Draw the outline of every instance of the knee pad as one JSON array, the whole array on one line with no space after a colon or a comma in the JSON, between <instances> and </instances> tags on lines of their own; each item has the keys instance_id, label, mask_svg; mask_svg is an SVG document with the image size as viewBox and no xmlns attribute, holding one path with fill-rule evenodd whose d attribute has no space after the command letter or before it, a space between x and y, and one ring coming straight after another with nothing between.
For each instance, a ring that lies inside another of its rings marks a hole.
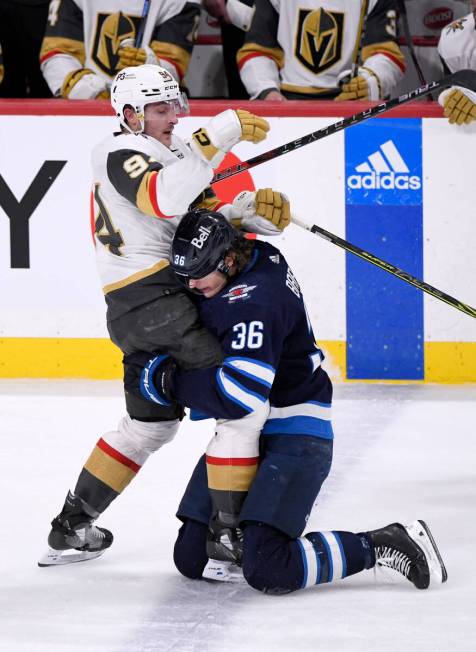
<instances>
[{"instance_id":1,"label":"knee pad","mask_svg":"<svg viewBox=\"0 0 476 652\"><path fill-rule=\"evenodd\" d=\"M108 444L121 453L141 465L145 462L149 455L157 450L174 438L178 430L180 420L149 422L145 422L132 419L127 415L120 420L117 430L106 433L103 438Z\"/></svg>"},{"instance_id":2,"label":"knee pad","mask_svg":"<svg viewBox=\"0 0 476 652\"><path fill-rule=\"evenodd\" d=\"M282 532L262 523L248 523L244 529L243 536L243 574L248 584L253 588L260 591L273 594L283 594L299 589L302 583L302 561L299 556L299 550L295 541Z\"/></svg>"},{"instance_id":3,"label":"knee pad","mask_svg":"<svg viewBox=\"0 0 476 652\"><path fill-rule=\"evenodd\" d=\"M259 445L260 435L264 424L269 414L269 402L267 401L251 413L239 419L219 419L216 421L215 434L207 448L207 454L213 457L254 457L259 455Z\"/></svg>"},{"instance_id":4,"label":"knee pad","mask_svg":"<svg viewBox=\"0 0 476 652\"><path fill-rule=\"evenodd\" d=\"M208 557L206 553L206 543L208 527L202 523L193 520L187 519L180 528L174 548L174 562L176 567L181 574L190 579L200 579L204 569L208 561Z\"/></svg>"}]
</instances>

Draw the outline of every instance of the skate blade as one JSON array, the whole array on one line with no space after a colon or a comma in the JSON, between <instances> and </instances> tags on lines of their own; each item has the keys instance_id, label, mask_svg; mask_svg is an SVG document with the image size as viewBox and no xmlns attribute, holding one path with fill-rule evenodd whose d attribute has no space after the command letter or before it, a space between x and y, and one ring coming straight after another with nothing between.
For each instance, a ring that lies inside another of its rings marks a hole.
<instances>
[{"instance_id":1,"label":"skate blade","mask_svg":"<svg viewBox=\"0 0 476 652\"><path fill-rule=\"evenodd\" d=\"M97 551L86 551L70 550L60 551L50 548L48 551L38 562L38 567L45 567L59 565L64 565L94 559L102 555L105 551L105 549Z\"/></svg>"},{"instance_id":2,"label":"skate blade","mask_svg":"<svg viewBox=\"0 0 476 652\"><path fill-rule=\"evenodd\" d=\"M448 575L444 563L434 539L426 523L422 520L418 520L405 527L409 535L415 543L421 547L426 556L431 575L437 582L442 583L446 582Z\"/></svg>"},{"instance_id":3,"label":"skate blade","mask_svg":"<svg viewBox=\"0 0 476 652\"><path fill-rule=\"evenodd\" d=\"M243 574L242 568L231 562L211 560L210 558L202 574L202 578L208 581L216 581L240 584L247 584Z\"/></svg>"}]
</instances>

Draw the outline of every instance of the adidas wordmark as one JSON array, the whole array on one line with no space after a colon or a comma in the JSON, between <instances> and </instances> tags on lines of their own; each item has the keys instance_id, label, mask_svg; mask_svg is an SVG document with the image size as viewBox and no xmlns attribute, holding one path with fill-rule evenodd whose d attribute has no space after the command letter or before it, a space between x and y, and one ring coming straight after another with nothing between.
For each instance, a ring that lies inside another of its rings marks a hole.
<instances>
[{"instance_id":1,"label":"adidas wordmark","mask_svg":"<svg viewBox=\"0 0 476 652\"><path fill-rule=\"evenodd\" d=\"M368 161L361 164L356 167L357 174L349 175L347 182L349 189L365 189L370 190L374 189L391 190L397 189L400 190L417 190L421 188L421 179L418 175L409 175L410 170L392 140L389 140L382 144L379 149L368 157Z\"/></svg>"}]
</instances>

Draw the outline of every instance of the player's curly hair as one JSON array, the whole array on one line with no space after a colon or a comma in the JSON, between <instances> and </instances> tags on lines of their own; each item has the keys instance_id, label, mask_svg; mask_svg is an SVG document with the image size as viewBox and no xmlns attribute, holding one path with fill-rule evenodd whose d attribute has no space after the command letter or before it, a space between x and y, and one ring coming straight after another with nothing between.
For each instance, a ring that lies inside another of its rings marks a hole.
<instances>
[{"instance_id":1,"label":"player's curly hair","mask_svg":"<svg viewBox=\"0 0 476 652\"><path fill-rule=\"evenodd\" d=\"M255 243L254 240L248 239L240 234L232 243L229 252L234 254L236 269L237 273L240 273L247 265L251 259Z\"/></svg>"}]
</instances>

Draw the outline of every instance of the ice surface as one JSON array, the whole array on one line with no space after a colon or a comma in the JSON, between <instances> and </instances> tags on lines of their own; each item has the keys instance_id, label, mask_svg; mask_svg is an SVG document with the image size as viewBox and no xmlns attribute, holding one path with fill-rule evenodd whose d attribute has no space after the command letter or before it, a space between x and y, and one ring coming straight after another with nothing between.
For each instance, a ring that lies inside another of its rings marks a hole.
<instances>
[{"instance_id":1,"label":"ice surface","mask_svg":"<svg viewBox=\"0 0 476 652\"><path fill-rule=\"evenodd\" d=\"M191 582L178 575L173 566L172 551L178 524L173 514L189 474L211 435L210 422L184 423L175 441L151 457L137 478L99 521L114 532L115 542L102 558L81 564L41 569L35 563L43 552L51 518L57 513L97 438L114 426L124 411L121 383L73 381L0 381L1 494L0 559L0 650L11 652L240 652L323 651L327 652L474 651L476 647L476 574L475 551L476 527L476 388L409 385L337 385L335 394L334 421L336 435L334 466L309 522L309 529L372 529L396 520L407 522L421 517L429 523L448 568L448 583L418 592L406 581L369 571L343 581L280 597L263 595L245 586Z\"/></svg>"}]
</instances>

